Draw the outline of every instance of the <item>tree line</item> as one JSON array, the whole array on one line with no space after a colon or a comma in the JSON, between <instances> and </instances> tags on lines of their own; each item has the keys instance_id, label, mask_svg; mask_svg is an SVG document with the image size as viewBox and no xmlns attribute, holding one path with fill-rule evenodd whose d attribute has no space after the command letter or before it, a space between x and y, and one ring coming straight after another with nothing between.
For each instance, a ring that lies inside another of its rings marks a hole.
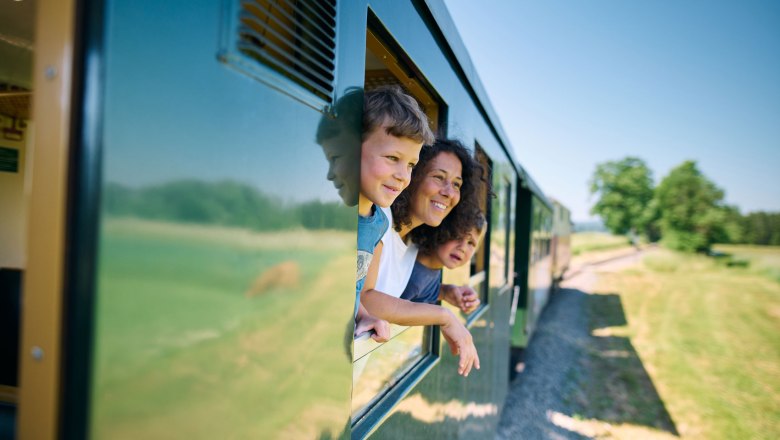
<instances>
[{"instance_id":1,"label":"tree line","mask_svg":"<svg viewBox=\"0 0 780 440\"><path fill-rule=\"evenodd\" d=\"M660 241L671 248L684 251L708 251L713 243L736 243L770 245L780 245L780 213L754 212L743 216L736 206L726 204L724 200L725 192L701 173L695 161L686 161L675 168L654 187L652 171L642 159L635 157L627 157L618 161L610 161L598 164L590 180L590 192L598 198L590 213L600 215L609 230L616 234L634 234L643 235L650 241Z\"/></svg>"},{"instance_id":2,"label":"tree line","mask_svg":"<svg viewBox=\"0 0 780 440\"><path fill-rule=\"evenodd\" d=\"M188 223L211 224L246 228L256 230L275 230L299 228L321 229L354 230L357 222L355 211L338 202L326 202L315 200L299 203L286 202L277 197L265 194L249 185L233 181L210 182L188 179L137 188L133 188L116 183L109 183L104 187L102 211L109 215Z\"/></svg>"}]
</instances>

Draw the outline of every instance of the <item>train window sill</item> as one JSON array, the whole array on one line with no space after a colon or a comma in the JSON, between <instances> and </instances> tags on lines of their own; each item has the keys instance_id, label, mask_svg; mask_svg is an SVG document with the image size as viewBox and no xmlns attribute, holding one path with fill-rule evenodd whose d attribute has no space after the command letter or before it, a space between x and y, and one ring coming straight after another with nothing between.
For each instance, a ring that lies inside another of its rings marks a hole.
<instances>
[{"instance_id":1,"label":"train window sill","mask_svg":"<svg viewBox=\"0 0 780 440\"><path fill-rule=\"evenodd\" d=\"M354 338L353 345L353 362L357 361L383 345L384 343L377 342L371 338L373 331L368 331L362 333ZM402 333L408 330L411 327L392 324L390 326L391 334L389 339L391 340Z\"/></svg>"}]
</instances>

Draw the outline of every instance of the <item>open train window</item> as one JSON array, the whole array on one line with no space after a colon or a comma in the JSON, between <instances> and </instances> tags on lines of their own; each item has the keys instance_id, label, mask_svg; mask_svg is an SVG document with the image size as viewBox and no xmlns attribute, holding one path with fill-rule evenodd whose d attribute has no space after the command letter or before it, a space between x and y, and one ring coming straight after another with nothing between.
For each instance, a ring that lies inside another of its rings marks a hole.
<instances>
[{"instance_id":1,"label":"open train window","mask_svg":"<svg viewBox=\"0 0 780 440\"><path fill-rule=\"evenodd\" d=\"M486 188L479 196L479 206L488 221L488 230L482 244L474 255L471 264L471 278L470 283L478 292L483 305L486 305L488 301L488 285L487 281L491 240L492 234L491 220L492 214L492 205L489 199L489 195ZM492 182L492 162L481 147L477 145L475 151L476 158L486 172L485 178L488 182Z\"/></svg>"},{"instance_id":2,"label":"open train window","mask_svg":"<svg viewBox=\"0 0 780 440\"><path fill-rule=\"evenodd\" d=\"M353 345L353 375L352 420L357 424L370 411L383 412L402 396L396 394L401 392L397 385L402 381L413 380L413 375L422 376L426 368L431 365L438 354L436 341L438 331L432 327L413 326L407 327L391 325L391 340L383 344L376 343L366 335L356 338ZM365 66L365 91L386 85L398 85L407 93L416 99L428 117L433 132L439 136L443 136L445 105L410 59L403 52L373 14L369 12Z\"/></svg>"},{"instance_id":3,"label":"open train window","mask_svg":"<svg viewBox=\"0 0 780 440\"><path fill-rule=\"evenodd\" d=\"M510 179L504 179L504 186L503 191L504 200L502 217L503 221L502 229L504 260L504 284L513 283L513 262L511 249L513 248L512 235L514 216L513 217L514 210L512 204L512 185Z\"/></svg>"},{"instance_id":4,"label":"open train window","mask_svg":"<svg viewBox=\"0 0 780 440\"><path fill-rule=\"evenodd\" d=\"M439 137L443 137L445 107L441 99L430 86L422 75L412 63L392 41L390 37L378 23L372 25L373 20L370 16L367 34L367 43L365 65L365 90L368 91L384 85L399 85L406 92L417 100L421 107L428 117L432 131Z\"/></svg>"},{"instance_id":5,"label":"open train window","mask_svg":"<svg viewBox=\"0 0 780 440\"><path fill-rule=\"evenodd\" d=\"M475 289L479 295L482 307L486 307L488 302L488 271L491 238L492 234L491 215L492 208L486 187L485 191L479 194L479 206L487 221L487 230L477 250L473 255L469 264L453 269L443 269L443 284L468 285ZM475 157L486 171L484 178L492 182L492 162L482 148L476 143L475 152ZM468 315L460 315L468 322L473 322L480 314L479 309ZM451 310L456 313L462 313L453 308Z\"/></svg>"}]
</instances>

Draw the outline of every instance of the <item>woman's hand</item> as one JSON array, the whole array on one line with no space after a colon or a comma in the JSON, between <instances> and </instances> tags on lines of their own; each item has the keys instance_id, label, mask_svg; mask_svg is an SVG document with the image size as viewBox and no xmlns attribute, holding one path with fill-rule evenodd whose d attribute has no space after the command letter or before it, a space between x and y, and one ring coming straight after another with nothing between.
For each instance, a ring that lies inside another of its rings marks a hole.
<instances>
[{"instance_id":1,"label":"woman's hand","mask_svg":"<svg viewBox=\"0 0 780 440\"><path fill-rule=\"evenodd\" d=\"M451 351L453 355L459 355L458 374L467 377L472 368L480 369L480 365L479 358L470 333L451 312L447 311L449 315L446 324L440 326L442 334L450 346Z\"/></svg>"}]
</instances>

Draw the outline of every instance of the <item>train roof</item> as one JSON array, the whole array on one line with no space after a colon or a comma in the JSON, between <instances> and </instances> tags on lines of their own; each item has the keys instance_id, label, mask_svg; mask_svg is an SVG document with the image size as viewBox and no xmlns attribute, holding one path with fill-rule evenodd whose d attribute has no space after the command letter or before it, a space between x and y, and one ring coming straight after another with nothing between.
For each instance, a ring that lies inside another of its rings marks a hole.
<instances>
[{"instance_id":1,"label":"train roof","mask_svg":"<svg viewBox=\"0 0 780 440\"><path fill-rule=\"evenodd\" d=\"M486 92L478 75L475 67L443 0L424 0L427 7L433 18L433 22L437 27L448 47L444 48L447 56L455 59L454 67L458 70L457 74L463 80L468 91L507 155L510 159L524 186L550 208L552 209L552 204L528 172L517 159L512 146L504 131L497 114L493 108Z\"/></svg>"}]
</instances>

